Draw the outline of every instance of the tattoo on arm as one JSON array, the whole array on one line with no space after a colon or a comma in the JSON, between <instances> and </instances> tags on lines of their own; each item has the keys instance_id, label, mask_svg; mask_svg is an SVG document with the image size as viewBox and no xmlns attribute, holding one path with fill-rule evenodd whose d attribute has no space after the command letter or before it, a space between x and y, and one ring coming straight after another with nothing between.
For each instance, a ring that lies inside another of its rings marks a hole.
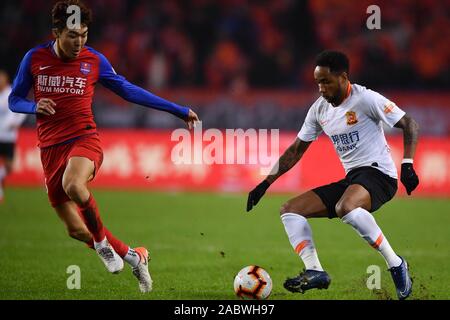
<instances>
[{"instance_id":1,"label":"tattoo on arm","mask_svg":"<svg viewBox=\"0 0 450 320\"><path fill-rule=\"evenodd\" d=\"M404 141L405 145L410 145L417 142L417 136L418 136L416 131L410 130L405 130L404 133Z\"/></svg>"},{"instance_id":2,"label":"tattoo on arm","mask_svg":"<svg viewBox=\"0 0 450 320\"><path fill-rule=\"evenodd\" d=\"M398 121L395 127L403 129L404 149L404 158L413 158L415 154L416 146L418 141L419 127L416 121L407 115L405 115L402 119Z\"/></svg>"},{"instance_id":3,"label":"tattoo on arm","mask_svg":"<svg viewBox=\"0 0 450 320\"><path fill-rule=\"evenodd\" d=\"M311 143L312 142L305 142L297 138L293 144L287 149L279 159L278 162L273 169L271 173L266 179L269 183L272 183L285 173L291 169L301 158Z\"/></svg>"}]
</instances>

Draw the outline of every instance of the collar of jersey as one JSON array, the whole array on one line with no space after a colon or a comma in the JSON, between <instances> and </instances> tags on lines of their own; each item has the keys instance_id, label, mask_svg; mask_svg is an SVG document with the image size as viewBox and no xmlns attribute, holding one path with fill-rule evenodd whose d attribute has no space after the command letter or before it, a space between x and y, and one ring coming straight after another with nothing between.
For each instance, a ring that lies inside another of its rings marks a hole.
<instances>
[{"instance_id":1,"label":"collar of jersey","mask_svg":"<svg viewBox=\"0 0 450 320\"><path fill-rule=\"evenodd\" d=\"M346 95L341 103L335 107L334 108L343 106L344 104L347 100L347 99L351 94L352 86L350 82L348 82L347 91L346 90Z\"/></svg>"}]
</instances>

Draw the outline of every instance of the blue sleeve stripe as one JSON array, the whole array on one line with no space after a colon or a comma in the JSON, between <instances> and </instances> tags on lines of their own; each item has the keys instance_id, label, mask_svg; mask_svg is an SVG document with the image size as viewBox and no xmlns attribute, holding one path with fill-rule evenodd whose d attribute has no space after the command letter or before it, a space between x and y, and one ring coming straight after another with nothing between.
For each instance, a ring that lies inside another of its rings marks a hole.
<instances>
[{"instance_id":1,"label":"blue sleeve stripe","mask_svg":"<svg viewBox=\"0 0 450 320\"><path fill-rule=\"evenodd\" d=\"M168 112L183 119L186 119L189 113L189 108L181 106L175 103L166 100L155 95L144 89L129 82L122 76L118 75L104 55L89 47L87 47L90 51L98 56L100 61L99 70L99 80L101 84L115 93L127 101L150 108Z\"/></svg>"}]
</instances>

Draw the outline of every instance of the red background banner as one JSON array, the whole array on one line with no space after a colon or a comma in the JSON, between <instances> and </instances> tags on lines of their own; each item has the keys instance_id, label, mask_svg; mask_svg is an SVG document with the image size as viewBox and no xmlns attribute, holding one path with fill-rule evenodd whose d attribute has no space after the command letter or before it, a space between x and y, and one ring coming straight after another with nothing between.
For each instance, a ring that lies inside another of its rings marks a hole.
<instances>
[{"instance_id":1,"label":"red background banner","mask_svg":"<svg viewBox=\"0 0 450 320\"><path fill-rule=\"evenodd\" d=\"M206 191L229 192L249 192L263 177L260 172L261 164L215 164L209 165L203 164L175 165L171 159L172 148L180 141L171 141L172 131L134 130L111 130L101 129L100 133L104 154L104 161L99 173L93 182L92 186L120 189L142 189L171 191ZM323 136L312 144L300 163L283 176L271 187L271 191L299 193L309 189L341 179L344 175L344 171L330 141ZM421 180L415 195L448 197L450 193L450 138L421 137L415 159L415 167ZM22 129L19 135L13 172L7 179L8 185L21 186L44 186L44 182L35 132L31 129ZM389 136L388 140L394 160L399 170L403 150L402 136ZM295 139L296 133L280 133L279 152L283 152ZM247 144L245 148L246 154L258 151ZM404 188L400 183L399 193L404 194ZM207 146L210 142L203 142L203 147Z\"/></svg>"}]
</instances>

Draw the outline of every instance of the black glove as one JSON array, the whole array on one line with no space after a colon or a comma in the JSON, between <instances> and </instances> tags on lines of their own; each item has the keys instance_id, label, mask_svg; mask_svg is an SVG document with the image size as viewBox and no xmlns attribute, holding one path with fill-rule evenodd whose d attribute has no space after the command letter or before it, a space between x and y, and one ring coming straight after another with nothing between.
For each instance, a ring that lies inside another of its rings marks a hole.
<instances>
[{"instance_id":1,"label":"black glove","mask_svg":"<svg viewBox=\"0 0 450 320\"><path fill-rule=\"evenodd\" d=\"M405 187L408 195L410 195L413 190L417 187L419 183L419 179L417 175L414 170L413 165L412 163L403 163L401 166L401 181L402 183Z\"/></svg>"},{"instance_id":2,"label":"black glove","mask_svg":"<svg viewBox=\"0 0 450 320\"><path fill-rule=\"evenodd\" d=\"M265 180L264 180L252 190L249 194L247 204L247 212L249 212L259 201L265 193L268 188L269 188L270 184L270 183Z\"/></svg>"}]
</instances>

